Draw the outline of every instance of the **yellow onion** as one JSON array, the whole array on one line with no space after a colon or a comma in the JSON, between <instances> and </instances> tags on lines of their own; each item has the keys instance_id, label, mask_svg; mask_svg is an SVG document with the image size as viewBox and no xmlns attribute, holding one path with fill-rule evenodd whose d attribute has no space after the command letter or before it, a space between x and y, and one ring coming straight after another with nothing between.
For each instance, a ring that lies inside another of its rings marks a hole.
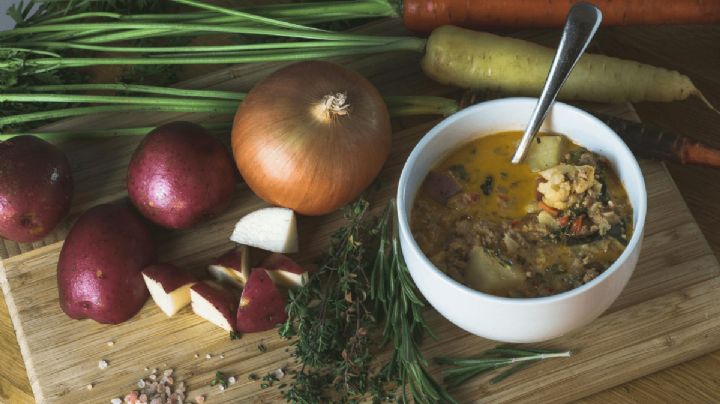
<instances>
[{"instance_id":1,"label":"yellow onion","mask_svg":"<svg viewBox=\"0 0 720 404\"><path fill-rule=\"evenodd\" d=\"M357 73L334 63L314 61L293 64L274 73L256 85L249 93L236 113L232 131L232 148L237 167L250 188L259 196L271 204L289 208L306 215L321 215L334 211L356 198L376 177L389 154L391 142L391 128L388 110L379 92L369 81Z\"/></svg>"}]
</instances>

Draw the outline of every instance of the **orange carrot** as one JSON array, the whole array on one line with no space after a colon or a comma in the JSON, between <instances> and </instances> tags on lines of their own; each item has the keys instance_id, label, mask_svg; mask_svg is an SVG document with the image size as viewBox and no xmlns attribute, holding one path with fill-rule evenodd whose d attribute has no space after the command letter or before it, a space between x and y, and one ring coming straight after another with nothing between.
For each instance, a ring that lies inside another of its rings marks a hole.
<instances>
[{"instance_id":1,"label":"orange carrot","mask_svg":"<svg viewBox=\"0 0 720 404\"><path fill-rule=\"evenodd\" d=\"M414 31L429 32L440 26L450 24L470 28L537 27L559 27L563 25L569 10L578 0L403 0L403 16L406 27ZM720 22L720 1L714 0L593 0L592 3L603 11L603 25L645 25L711 23Z\"/></svg>"},{"instance_id":2,"label":"orange carrot","mask_svg":"<svg viewBox=\"0 0 720 404\"><path fill-rule=\"evenodd\" d=\"M690 138L672 133L666 132L658 128L618 118L600 114L594 114L611 128L618 133L635 155L642 157L672 161L684 164L701 165L711 167L720 167L720 149L708 145Z\"/></svg>"},{"instance_id":3,"label":"orange carrot","mask_svg":"<svg viewBox=\"0 0 720 404\"><path fill-rule=\"evenodd\" d=\"M559 215L559 211L556 209L546 204L542 201L539 201L538 204L540 208L549 214L554 217L556 217Z\"/></svg>"},{"instance_id":4,"label":"orange carrot","mask_svg":"<svg viewBox=\"0 0 720 404\"><path fill-rule=\"evenodd\" d=\"M577 235L581 232L583 223L583 217L585 217L581 215L576 218L571 225L571 229L570 230L572 234Z\"/></svg>"}]
</instances>

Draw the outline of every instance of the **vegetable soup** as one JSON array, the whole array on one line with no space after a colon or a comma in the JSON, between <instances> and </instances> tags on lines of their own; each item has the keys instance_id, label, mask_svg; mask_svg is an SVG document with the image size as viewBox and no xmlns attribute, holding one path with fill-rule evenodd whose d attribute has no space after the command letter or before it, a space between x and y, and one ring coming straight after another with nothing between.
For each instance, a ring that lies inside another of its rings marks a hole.
<instances>
[{"instance_id":1,"label":"vegetable soup","mask_svg":"<svg viewBox=\"0 0 720 404\"><path fill-rule=\"evenodd\" d=\"M456 280L482 292L505 297L541 297L563 292L589 282L608 268L621 254L632 234L632 207L617 174L606 159L572 142L565 136L543 134L536 139L523 163L513 166L511 159L522 132L506 132L482 137L462 146L443 160L428 174L414 203L411 215L411 228L418 245L434 265Z\"/></svg>"}]
</instances>

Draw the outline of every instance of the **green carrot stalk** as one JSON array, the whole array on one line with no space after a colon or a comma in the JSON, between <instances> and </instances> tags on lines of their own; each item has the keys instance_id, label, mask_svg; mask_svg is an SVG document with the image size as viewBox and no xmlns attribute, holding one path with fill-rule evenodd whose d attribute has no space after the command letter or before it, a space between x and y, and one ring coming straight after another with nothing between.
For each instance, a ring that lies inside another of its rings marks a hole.
<instances>
[{"instance_id":1,"label":"green carrot stalk","mask_svg":"<svg viewBox=\"0 0 720 404\"><path fill-rule=\"evenodd\" d=\"M133 127L131 128L103 129L101 130L72 130L50 131L35 131L0 134L0 142L14 137L28 135L34 136L45 140L52 141L70 140L80 138L102 138L132 136L145 136L156 127ZM212 132L227 132L231 127L230 123L203 123L202 126Z\"/></svg>"},{"instance_id":2,"label":"green carrot stalk","mask_svg":"<svg viewBox=\"0 0 720 404\"><path fill-rule=\"evenodd\" d=\"M7 31L0 31L0 38L10 38L15 36L47 32L69 31L74 32L88 30L120 30L124 29L137 30L152 30L161 29L178 32L193 31L211 33L242 34L274 36L293 38L299 38L323 40L357 40L366 41L372 38L376 38L378 42L396 41L399 37L384 37L311 30L296 30L280 28L270 28L251 26L232 26L186 23L128 22L95 23L89 22L87 23L71 23L52 25L40 25L17 28ZM83 43L92 43L104 41L103 36L82 40ZM124 40L126 37L119 37L114 40Z\"/></svg>"},{"instance_id":3,"label":"green carrot stalk","mask_svg":"<svg viewBox=\"0 0 720 404\"><path fill-rule=\"evenodd\" d=\"M30 122L71 117L86 116L98 113L113 112L176 112L230 114L234 113L245 94L214 90L196 90L116 83L117 84L77 84L34 86L24 88L29 92L22 94L0 94L0 102L38 103L111 104L106 105L78 106L0 117L0 127ZM440 97L426 96L389 96L385 98L390 114L395 117L413 115L448 115L458 111L458 105L454 100ZM33 91L96 91L99 90L123 91L133 93L144 93L168 95L170 97L150 97L49 93L36 93Z\"/></svg>"},{"instance_id":4,"label":"green carrot stalk","mask_svg":"<svg viewBox=\"0 0 720 404\"><path fill-rule=\"evenodd\" d=\"M200 11L184 13L142 14L135 15L112 12L84 12L46 19L36 23L36 25L48 25L80 20L99 19L106 19L120 21L190 21L210 23L235 23L248 20L244 15L251 14L266 18L277 19L297 24L299 20L304 20L308 18L321 18L317 22L377 17L398 17L398 11L388 0L353 0L351 1L334 1L303 3L274 4L244 7L228 10L244 12L241 16L213 11Z\"/></svg>"},{"instance_id":5,"label":"green carrot stalk","mask_svg":"<svg viewBox=\"0 0 720 404\"><path fill-rule=\"evenodd\" d=\"M245 20L266 25L305 31L321 31L319 29L287 22L282 20L269 18L223 7L212 4L208 4L193 0L170 0L176 3L182 4L209 11L241 18Z\"/></svg>"},{"instance_id":6,"label":"green carrot stalk","mask_svg":"<svg viewBox=\"0 0 720 404\"><path fill-rule=\"evenodd\" d=\"M134 57L100 58L64 58L60 57L44 58L21 59L12 57L0 62L0 70L8 70L12 71L22 69L26 73L36 73L64 68L74 68L107 65L177 65L200 64L231 64L265 62L282 61L295 61L373 53L392 51L417 51L424 47L424 40L417 38L403 38L385 44L371 45L361 42L354 46L340 47L324 47L320 44L317 48L297 49L291 49L280 52L268 50L250 51L241 52L237 55L223 56L199 55L192 57L167 56L151 58Z\"/></svg>"},{"instance_id":7,"label":"green carrot stalk","mask_svg":"<svg viewBox=\"0 0 720 404\"><path fill-rule=\"evenodd\" d=\"M208 45L162 46L156 46L152 47L142 46L120 46L98 45L69 42L25 42L21 41L14 44L16 46L29 46L42 47L48 49L73 49L103 52L142 53L148 54L155 53L165 53L188 54L199 52L211 53L218 52L222 52L227 55L231 52L252 50L285 49L316 48L320 46L324 48L343 47L362 45L368 46L377 44L377 41L371 40L367 42L359 41L346 41L326 41L321 44L316 41L282 42L276 43L259 43L232 45ZM10 44L0 44L0 47L6 46L10 46Z\"/></svg>"},{"instance_id":8,"label":"green carrot stalk","mask_svg":"<svg viewBox=\"0 0 720 404\"><path fill-rule=\"evenodd\" d=\"M202 105L193 105L190 102L189 105L166 105L162 104L158 105L102 105L96 106L68 108L13 115L0 118L0 128L4 126L44 120L83 116L99 113L134 112L166 112L232 114L236 111L236 107L231 108L225 107L210 107Z\"/></svg>"},{"instance_id":9,"label":"green carrot stalk","mask_svg":"<svg viewBox=\"0 0 720 404\"><path fill-rule=\"evenodd\" d=\"M86 95L64 94L36 93L31 94L0 94L0 102L19 102L32 103L37 102L60 103L79 103L77 102L88 103L127 104L136 105L159 105L174 106L201 105L209 107L216 107L237 108L238 102L227 100L218 100L206 99L189 101L181 98L165 97L136 97L118 96Z\"/></svg>"},{"instance_id":10,"label":"green carrot stalk","mask_svg":"<svg viewBox=\"0 0 720 404\"><path fill-rule=\"evenodd\" d=\"M181 97L192 97L218 99L237 100L241 100L245 97L245 93L217 90L202 90L179 88L119 83L112 83L104 84L98 83L96 84L71 84L49 85L42 85L23 87L22 90L34 92L52 92L75 91L112 91L141 93L169 95Z\"/></svg>"}]
</instances>

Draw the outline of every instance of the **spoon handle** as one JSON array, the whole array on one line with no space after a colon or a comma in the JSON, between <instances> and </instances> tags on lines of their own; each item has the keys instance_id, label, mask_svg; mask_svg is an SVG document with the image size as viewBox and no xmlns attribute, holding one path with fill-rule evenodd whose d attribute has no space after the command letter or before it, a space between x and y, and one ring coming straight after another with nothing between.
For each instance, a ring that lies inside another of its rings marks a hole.
<instances>
[{"instance_id":1,"label":"spoon handle","mask_svg":"<svg viewBox=\"0 0 720 404\"><path fill-rule=\"evenodd\" d=\"M542 92L533 112L529 123L518 147L512 159L512 164L518 164L523 160L531 143L542 124L551 106L554 102L562 86L567 79L570 73L595 34L602 20L602 12L596 7L587 3L576 3L570 10L566 21L561 39Z\"/></svg>"}]
</instances>

